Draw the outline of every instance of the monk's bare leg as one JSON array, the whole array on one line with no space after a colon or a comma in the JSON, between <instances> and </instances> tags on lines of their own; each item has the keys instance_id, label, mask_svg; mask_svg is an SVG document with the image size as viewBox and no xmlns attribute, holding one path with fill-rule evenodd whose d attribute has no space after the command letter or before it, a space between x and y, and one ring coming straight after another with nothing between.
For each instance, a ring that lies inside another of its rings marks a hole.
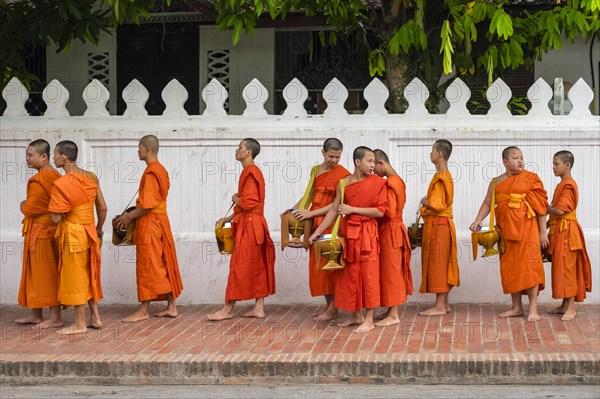
<instances>
[{"instance_id":1,"label":"monk's bare leg","mask_svg":"<svg viewBox=\"0 0 600 399\"><path fill-rule=\"evenodd\" d=\"M565 312L561 319L561 320L565 321L569 321L574 319L577 313L575 307L575 298L573 297L572 297L564 299L567 301L567 307Z\"/></svg>"},{"instance_id":2,"label":"monk's bare leg","mask_svg":"<svg viewBox=\"0 0 600 399\"><path fill-rule=\"evenodd\" d=\"M445 304L446 312L449 313L451 312L451 308L449 304L449 292L445 297Z\"/></svg>"},{"instance_id":3,"label":"monk's bare leg","mask_svg":"<svg viewBox=\"0 0 600 399\"><path fill-rule=\"evenodd\" d=\"M54 328L63 326L63 322L61 314L61 306L59 305L57 306L53 306L49 308L50 315L50 319L42 322L33 326L33 330L40 330L50 328Z\"/></svg>"},{"instance_id":4,"label":"monk's bare leg","mask_svg":"<svg viewBox=\"0 0 600 399\"><path fill-rule=\"evenodd\" d=\"M528 314L527 321L532 322L541 320L541 317L538 312L537 303L538 294L539 290L539 286L537 285L526 290L529 300L529 310Z\"/></svg>"},{"instance_id":5,"label":"monk's bare leg","mask_svg":"<svg viewBox=\"0 0 600 399\"><path fill-rule=\"evenodd\" d=\"M382 320L383 319L387 318L389 316L390 310L392 308L387 308L387 310L385 312L374 315L374 319Z\"/></svg>"},{"instance_id":6,"label":"monk's bare leg","mask_svg":"<svg viewBox=\"0 0 600 399\"><path fill-rule=\"evenodd\" d=\"M338 312L334 305L334 298L333 294L329 294L325 296L327 302L326 307L323 312L318 315L313 319L316 321L328 321L333 320L338 317Z\"/></svg>"},{"instance_id":7,"label":"monk's bare leg","mask_svg":"<svg viewBox=\"0 0 600 399\"><path fill-rule=\"evenodd\" d=\"M434 316L445 315L447 312L447 301L448 293L436 293L436 301L434 306L426 310L418 313L421 316Z\"/></svg>"},{"instance_id":8,"label":"monk's bare leg","mask_svg":"<svg viewBox=\"0 0 600 399\"><path fill-rule=\"evenodd\" d=\"M497 315L502 318L513 317L519 317L523 315L523 308L521 296L521 292L513 293L511 295L512 303L512 308Z\"/></svg>"},{"instance_id":9,"label":"monk's bare leg","mask_svg":"<svg viewBox=\"0 0 600 399\"><path fill-rule=\"evenodd\" d=\"M207 315L208 320L217 321L223 320L230 319L233 317L233 311L236 301L228 301L222 308L216 312Z\"/></svg>"},{"instance_id":10,"label":"monk's bare leg","mask_svg":"<svg viewBox=\"0 0 600 399\"><path fill-rule=\"evenodd\" d=\"M366 313L365 318L363 323L352 332L355 333L366 333L374 329L375 326L373 322L373 318L375 309L371 308L366 310Z\"/></svg>"},{"instance_id":11,"label":"monk's bare leg","mask_svg":"<svg viewBox=\"0 0 600 399\"><path fill-rule=\"evenodd\" d=\"M98 304L92 299L88 300L88 304L90 309L90 320L87 326L95 329L99 329L103 326L102 325L98 308Z\"/></svg>"},{"instance_id":12,"label":"monk's bare leg","mask_svg":"<svg viewBox=\"0 0 600 399\"><path fill-rule=\"evenodd\" d=\"M87 332L87 328L85 318L85 304L80 305L76 305L74 306L76 314L76 318L75 323L68 327L66 327L58 331L58 335L66 335L83 333Z\"/></svg>"},{"instance_id":13,"label":"monk's bare leg","mask_svg":"<svg viewBox=\"0 0 600 399\"><path fill-rule=\"evenodd\" d=\"M24 318L20 318L15 320L15 323L20 325L29 324L38 324L44 321L43 320L42 308L32 308L29 316Z\"/></svg>"},{"instance_id":14,"label":"monk's bare leg","mask_svg":"<svg viewBox=\"0 0 600 399\"><path fill-rule=\"evenodd\" d=\"M563 298L562 304L558 307L554 309L548 311L548 313L553 314L563 314L566 312L568 305L568 299L570 298Z\"/></svg>"},{"instance_id":15,"label":"monk's bare leg","mask_svg":"<svg viewBox=\"0 0 600 399\"><path fill-rule=\"evenodd\" d=\"M364 322L364 318L362 313L360 310L354 312L351 317L347 319L343 322L336 324L340 327L345 327L349 326L362 324Z\"/></svg>"},{"instance_id":16,"label":"monk's bare leg","mask_svg":"<svg viewBox=\"0 0 600 399\"><path fill-rule=\"evenodd\" d=\"M167 307L163 310L159 312L154 315L156 317L169 317L174 318L178 316L177 308L176 307L175 300L171 292L166 295L167 297Z\"/></svg>"},{"instance_id":17,"label":"monk's bare leg","mask_svg":"<svg viewBox=\"0 0 600 399\"><path fill-rule=\"evenodd\" d=\"M388 309L387 316L380 321L376 323L375 322L375 326L382 327L398 324L399 322L398 306L393 306Z\"/></svg>"},{"instance_id":18,"label":"monk's bare leg","mask_svg":"<svg viewBox=\"0 0 600 399\"><path fill-rule=\"evenodd\" d=\"M265 318L264 305L264 298L257 298L255 302L255 306L254 307L251 311L243 313L241 316L242 317L260 318L259 319Z\"/></svg>"},{"instance_id":19,"label":"monk's bare leg","mask_svg":"<svg viewBox=\"0 0 600 399\"><path fill-rule=\"evenodd\" d=\"M129 316L121 320L126 323L131 323L146 320L149 318L149 314L150 302L149 300L147 301L143 301L141 304L140 308L135 312Z\"/></svg>"}]
</instances>

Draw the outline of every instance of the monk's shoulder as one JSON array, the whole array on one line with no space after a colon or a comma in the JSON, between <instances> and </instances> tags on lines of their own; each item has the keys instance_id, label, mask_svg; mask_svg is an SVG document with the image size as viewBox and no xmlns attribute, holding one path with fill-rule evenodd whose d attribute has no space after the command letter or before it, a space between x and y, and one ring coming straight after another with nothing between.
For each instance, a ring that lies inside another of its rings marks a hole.
<instances>
[{"instance_id":1,"label":"monk's shoulder","mask_svg":"<svg viewBox=\"0 0 600 399\"><path fill-rule=\"evenodd\" d=\"M338 174L344 177L348 176L351 174L346 168L341 165L337 164L339 165L336 165L336 169Z\"/></svg>"},{"instance_id":2,"label":"monk's shoulder","mask_svg":"<svg viewBox=\"0 0 600 399\"><path fill-rule=\"evenodd\" d=\"M246 178L247 177L251 177L255 179L260 182L264 182L264 178L262 172L258 166L254 164L245 167L243 173L242 172L242 177Z\"/></svg>"}]
</instances>

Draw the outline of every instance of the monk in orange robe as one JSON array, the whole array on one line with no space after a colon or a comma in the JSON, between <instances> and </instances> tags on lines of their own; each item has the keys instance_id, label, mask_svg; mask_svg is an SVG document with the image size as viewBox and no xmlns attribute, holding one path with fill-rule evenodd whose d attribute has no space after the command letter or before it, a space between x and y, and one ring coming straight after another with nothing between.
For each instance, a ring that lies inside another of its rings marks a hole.
<instances>
[{"instance_id":1,"label":"monk in orange robe","mask_svg":"<svg viewBox=\"0 0 600 399\"><path fill-rule=\"evenodd\" d=\"M331 208L335 198L336 188L340 180L351 174L339 163L343 148L341 141L335 138L329 138L324 142L322 151L323 161L318 167L318 171L313 186L313 196L310 210L299 210L294 213L298 220L313 219L313 232L322 222L325 215ZM312 296L325 296L326 305L313 314L315 321L326 321L336 319L338 310L334 307L334 284L333 273L317 270L314 247L312 245L309 250L309 288ZM324 230L322 234L331 234L331 227ZM301 201L292 207L297 209ZM326 263L328 261L323 257L322 262Z\"/></svg>"},{"instance_id":2,"label":"monk in orange robe","mask_svg":"<svg viewBox=\"0 0 600 399\"><path fill-rule=\"evenodd\" d=\"M578 203L578 188L576 182L571 176L571 170L574 163L574 155L568 151L559 151L553 157L553 169L555 176L561 177L561 182L557 185L553 197L552 204L547 211L550 216L550 224L548 253L552 256L552 298L564 300L559 307L550 311L550 313L563 314L562 320L566 321L574 319L576 315L575 302L582 302L586 296L586 292L591 292L592 285L590 260L586 248L583 231L576 217L576 210Z\"/></svg>"},{"instance_id":3,"label":"monk in orange robe","mask_svg":"<svg viewBox=\"0 0 600 399\"><path fill-rule=\"evenodd\" d=\"M453 219L452 209L454 188L453 179L448 169L448 160L452 152L452 145L450 141L442 139L433 144L429 159L436 165L436 173L430 183L426 196L421 199L420 213L424 221L421 254L422 274L421 293L436 293L436 301L433 307L418 313L422 316L432 316L443 315L451 311L448 298L450 290L460 284L457 256L457 248L456 231Z\"/></svg>"},{"instance_id":4,"label":"monk in orange robe","mask_svg":"<svg viewBox=\"0 0 600 399\"><path fill-rule=\"evenodd\" d=\"M54 238L56 231L56 226L53 222L48 208L52 183L61 176L49 163L50 149L49 143L42 139L38 139L30 143L26 150L26 160L27 166L39 171L27 181L27 200L21 202L20 208L25 217L23 221L23 230L24 242L22 275L18 297L18 305L31 308L30 316L16 320L16 324L35 324L34 329L41 329L62 326L61 310L58 300L58 264L56 243ZM50 320L44 321L42 311L46 307L50 308Z\"/></svg>"},{"instance_id":5,"label":"monk in orange robe","mask_svg":"<svg viewBox=\"0 0 600 399\"><path fill-rule=\"evenodd\" d=\"M136 278L138 299L141 303L140 309L121 321L126 322L138 322L149 318L149 310L151 301L162 301L167 300L167 307L154 315L158 317L177 317L178 314L175 301L183 289L182 281L180 275L173 236L167 212L166 202L170 184L168 172L158 161L159 141L155 135L146 135L139 141L138 152L139 159L145 162L147 166L141 178L138 198L136 202L136 209L130 212L125 212L113 222L115 228L126 229L131 220L136 220L136 228L134 234L134 243L136 247Z\"/></svg>"},{"instance_id":6,"label":"monk in orange robe","mask_svg":"<svg viewBox=\"0 0 600 399\"><path fill-rule=\"evenodd\" d=\"M500 254L500 273L504 293L511 294L512 308L502 313L498 317L515 317L523 315L522 295L526 293L529 298L529 310L528 321L537 321L541 320L537 307L537 297L545 282L543 265L540 250L548 246L545 217L548 206L546 190L538 176L534 173L524 170L523 154L519 148L512 146L503 150L502 155L506 172L497 178L495 183L497 227L500 231L506 251ZM486 197L475 220L470 226L470 231L480 231L484 218L490 213L492 192L492 184L490 184Z\"/></svg>"},{"instance_id":7,"label":"monk in orange robe","mask_svg":"<svg viewBox=\"0 0 600 399\"><path fill-rule=\"evenodd\" d=\"M379 149L374 150L376 163L374 172L381 177L386 177L387 199L387 204L384 216L379 222L380 254L380 280L381 306L388 307L388 311L383 316L375 325L382 327L399 323L398 306L406 301L408 295L412 295L413 291L412 274L410 265L411 249L407 230L403 220L403 211L406 200L406 188L405 183L390 164L387 154Z\"/></svg>"},{"instance_id":8,"label":"monk in orange robe","mask_svg":"<svg viewBox=\"0 0 600 399\"><path fill-rule=\"evenodd\" d=\"M207 316L209 320L223 320L232 318L236 301L255 299L255 307L250 311L242 314L242 317L265 318L264 298L275 293L275 250L264 215L265 187L264 178L261 171L254 163L254 159L260 152L260 143L253 138L246 138L241 141L236 151L236 159L242 164L243 168L238 187L238 192L232 196L232 200L235 204L233 215L216 223L233 221L233 233L235 237L235 244L231 258L229 274L225 296L225 305L219 310Z\"/></svg>"},{"instance_id":9,"label":"monk in orange robe","mask_svg":"<svg viewBox=\"0 0 600 399\"><path fill-rule=\"evenodd\" d=\"M56 146L54 152L54 163L65 170L66 174L55 181L51 193L49 209L52 213L52 220L58 224L56 236L58 240L59 256L59 279L58 300L63 305L74 305L76 312L76 323L61 330L58 334L70 334L83 333L87 331L85 319L85 303L89 303L91 314L89 326L93 328L101 328L101 322L97 303L103 296L101 287L100 268L100 241L103 236L103 225L106 218L107 209L97 178L93 173L83 170L76 165L78 149L73 141L61 141ZM98 223L94 224L94 205L97 209Z\"/></svg>"},{"instance_id":10,"label":"monk in orange robe","mask_svg":"<svg viewBox=\"0 0 600 399\"><path fill-rule=\"evenodd\" d=\"M345 186L344 202L341 201L341 191L339 185L333 205L322 222L308 240L311 244L330 226L338 214L344 215L341 234L345 239L344 257L346 261L346 268L335 271L335 290L334 307L354 313L348 320L337 325L341 327L359 325L353 332L366 333L374 328L374 309L380 306L379 263L379 238L376 218L383 217L387 201L387 194L384 179L372 174L375 167L375 156L372 150L366 147L361 146L354 149L353 156L356 171L345 179ZM362 309L366 309L366 313L363 317Z\"/></svg>"}]
</instances>

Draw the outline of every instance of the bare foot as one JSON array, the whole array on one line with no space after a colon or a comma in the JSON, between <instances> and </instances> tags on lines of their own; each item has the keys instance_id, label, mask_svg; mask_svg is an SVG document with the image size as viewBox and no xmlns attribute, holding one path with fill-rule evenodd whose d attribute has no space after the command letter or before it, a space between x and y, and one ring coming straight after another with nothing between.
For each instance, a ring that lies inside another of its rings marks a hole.
<instances>
[{"instance_id":1,"label":"bare foot","mask_svg":"<svg viewBox=\"0 0 600 399\"><path fill-rule=\"evenodd\" d=\"M541 316L536 312L529 312L529 314L527 318L527 321L530 322L540 321L541 320Z\"/></svg>"},{"instance_id":2,"label":"bare foot","mask_svg":"<svg viewBox=\"0 0 600 399\"><path fill-rule=\"evenodd\" d=\"M364 318L361 313L360 316L353 315L353 316L349 318L346 321L336 324L340 327L347 327L349 326L362 324L364 322Z\"/></svg>"},{"instance_id":3,"label":"bare foot","mask_svg":"<svg viewBox=\"0 0 600 399\"><path fill-rule=\"evenodd\" d=\"M31 315L30 316L23 318L17 319L16 318L15 323L20 325L31 324L38 324L44 321L42 320L44 319L37 317L35 317Z\"/></svg>"},{"instance_id":4,"label":"bare foot","mask_svg":"<svg viewBox=\"0 0 600 399\"><path fill-rule=\"evenodd\" d=\"M524 312L523 313L523 309L516 309L512 308L508 310L499 314L498 317L502 318L517 317L523 316Z\"/></svg>"},{"instance_id":5,"label":"bare foot","mask_svg":"<svg viewBox=\"0 0 600 399\"><path fill-rule=\"evenodd\" d=\"M338 313L337 309L333 308L334 309L327 310L313 318L314 321L328 321L336 319L338 317Z\"/></svg>"},{"instance_id":6,"label":"bare foot","mask_svg":"<svg viewBox=\"0 0 600 399\"><path fill-rule=\"evenodd\" d=\"M565 311L563 316L562 316L561 320L565 321L569 321L574 319L577 313L575 309L569 309Z\"/></svg>"},{"instance_id":7,"label":"bare foot","mask_svg":"<svg viewBox=\"0 0 600 399\"><path fill-rule=\"evenodd\" d=\"M64 324L62 320L58 321L47 320L35 325L34 325L32 329L35 330L41 330L51 328L61 327Z\"/></svg>"},{"instance_id":8,"label":"bare foot","mask_svg":"<svg viewBox=\"0 0 600 399\"><path fill-rule=\"evenodd\" d=\"M224 308L223 308L218 311L207 315L208 320L216 321L225 320L233 318L233 310L228 310Z\"/></svg>"},{"instance_id":9,"label":"bare foot","mask_svg":"<svg viewBox=\"0 0 600 399\"><path fill-rule=\"evenodd\" d=\"M374 326L383 327L398 324L399 322L399 318L389 317L389 316L374 324L376 325Z\"/></svg>"},{"instance_id":10,"label":"bare foot","mask_svg":"<svg viewBox=\"0 0 600 399\"><path fill-rule=\"evenodd\" d=\"M85 327L81 327L76 324L74 324L70 326L62 329L58 331L58 335L65 335L82 334L87 332L87 328Z\"/></svg>"},{"instance_id":11,"label":"bare foot","mask_svg":"<svg viewBox=\"0 0 600 399\"><path fill-rule=\"evenodd\" d=\"M445 308L447 313L451 313L451 309L450 305L446 305L446 306Z\"/></svg>"},{"instance_id":12,"label":"bare foot","mask_svg":"<svg viewBox=\"0 0 600 399\"><path fill-rule=\"evenodd\" d=\"M178 313L176 309L171 309L167 307L164 310L154 314L154 317L165 317L176 318L178 315Z\"/></svg>"},{"instance_id":13,"label":"bare foot","mask_svg":"<svg viewBox=\"0 0 600 399\"><path fill-rule=\"evenodd\" d=\"M323 306L319 306L316 311L311 314L314 317L318 316L325 312L327 309L327 305L321 305Z\"/></svg>"},{"instance_id":14,"label":"bare foot","mask_svg":"<svg viewBox=\"0 0 600 399\"><path fill-rule=\"evenodd\" d=\"M89 322L87 326L94 329L101 329L102 327L102 322L99 320L94 320L92 317Z\"/></svg>"},{"instance_id":15,"label":"bare foot","mask_svg":"<svg viewBox=\"0 0 600 399\"><path fill-rule=\"evenodd\" d=\"M137 311L131 315L123 319L122 318L122 322L128 323L132 323L141 321L149 319L149 314L138 310L139 311Z\"/></svg>"},{"instance_id":16,"label":"bare foot","mask_svg":"<svg viewBox=\"0 0 600 399\"><path fill-rule=\"evenodd\" d=\"M562 305L554 309L549 310L548 313L553 314L565 314L567 311L567 307Z\"/></svg>"},{"instance_id":17,"label":"bare foot","mask_svg":"<svg viewBox=\"0 0 600 399\"><path fill-rule=\"evenodd\" d=\"M431 308L421 312L419 312L420 317L421 316L433 316L444 315L448 312L447 311L445 307L441 309L438 308L434 306L434 307Z\"/></svg>"},{"instance_id":18,"label":"bare foot","mask_svg":"<svg viewBox=\"0 0 600 399\"><path fill-rule=\"evenodd\" d=\"M241 317L256 318L261 319L265 318L265 314L264 311L253 309L252 310L241 314Z\"/></svg>"},{"instance_id":19,"label":"bare foot","mask_svg":"<svg viewBox=\"0 0 600 399\"><path fill-rule=\"evenodd\" d=\"M353 331L353 333L366 333L374 329L375 325L371 322L373 321L365 320L362 324Z\"/></svg>"}]
</instances>

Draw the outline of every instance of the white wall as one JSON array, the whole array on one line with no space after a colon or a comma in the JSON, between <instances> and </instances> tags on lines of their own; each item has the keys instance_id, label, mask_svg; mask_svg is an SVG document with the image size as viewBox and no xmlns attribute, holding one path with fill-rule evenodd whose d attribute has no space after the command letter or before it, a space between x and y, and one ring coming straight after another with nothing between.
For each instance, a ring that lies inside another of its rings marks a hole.
<instances>
[{"instance_id":1,"label":"white wall","mask_svg":"<svg viewBox=\"0 0 600 399\"><path fill-rule=\"evenodd\" d=\"M462 285L451 292L452 302L508 302L510 297L502 294L497 257L471 260L469 224L474 219L491 178L502 173L501 150L509 145L521 146L529 169L539 174L551 197L558 180L552 174L552 156L557 150L570 149L577 157L573 174L580 187L580 201L577 213L584 230L592 266L594 292L589 295L588 302L600 303L600 214L597 207L600 202L600 118L583 114L589 101L585 83L579 83L573 111L569 116L552 116L545 105L551 89L539 81L530 116L512 116L507 113L508 92L501 81L494 83L495 102L487 116L470 116L466 110L467 92L458 81L451 94L452 105L447 115L428 115L424 109L423 85L415 80L406 95L410 105L406 114L388 115L382 107L388 92L376 78L364 92L370 106L363 115L349 115L343 112L343 87L333 81L326 87L329 115L306 116L302 107L302 84L296 81L288 97L292 100L285 115L262 115L263 110L255 108L244 116L217 116L220 95L211 96L206 114L198 116L186 116L181 104L181 93L175 88L166 97L167 107L180 116L143 116L143 89L135 88L140 97L128 99L132 117L102 116L102 112L92 112L99 100L88 101L88 117L64 117L59 103L55 102L45 117L27 117L23 104L26 99L23 86L13 80L4 91L8 106L4 116L0 117L1 201L0 214L2 267L0 271L0 304L15 304L21 272L22 243L19 204L25 197L26 181L34 172L26 168L24 157L26 146L32 139L45 138L53 147L59 140L72 139L80 146L79 163L99 176L109 209L109 218L122 212L137 189L144 165L136 158L137 141L145 134L154 133L161 139L160 158L171 176L168 210L176 240L177 252L184 285L181 303L217 303L223 300L228 271L228 257L217 253L214 235L214 222L224 215L235 192L241 167L234 159L234 151L240 139L253 136L262 143L262 151L256 160L266 178L266 216L274 242L280 242L279 215L302 196L312 166L321 161L320 151L324 138L339 137L346 147L341 163L352 170L351 153L357 145L386 149L393 164L406 182L408 196L403 218L408 225L413 221L419 199L425 194L434 170L428 156L432 143L439 138L449 139L455 144L449 167L455 178L454 218L457 230ZM111 229L109 221L105 226L107 240L102 250L102 280L106 303L136 303L134 247L115 247L110 244ZM277 294L267 303L296 303L322 300L310 297L308 286L307 253L302 250L287 249L276 253ZM412 261L414 285L418 289L421 280L420 251L414 251ZM541 301L551 301L550 264L545 264L547 289L540 294ZM415 293L409 301L432 301L434 296ZM55 98L65 98L66 94L59 92Z\"/></svg>"}]
</instances>

